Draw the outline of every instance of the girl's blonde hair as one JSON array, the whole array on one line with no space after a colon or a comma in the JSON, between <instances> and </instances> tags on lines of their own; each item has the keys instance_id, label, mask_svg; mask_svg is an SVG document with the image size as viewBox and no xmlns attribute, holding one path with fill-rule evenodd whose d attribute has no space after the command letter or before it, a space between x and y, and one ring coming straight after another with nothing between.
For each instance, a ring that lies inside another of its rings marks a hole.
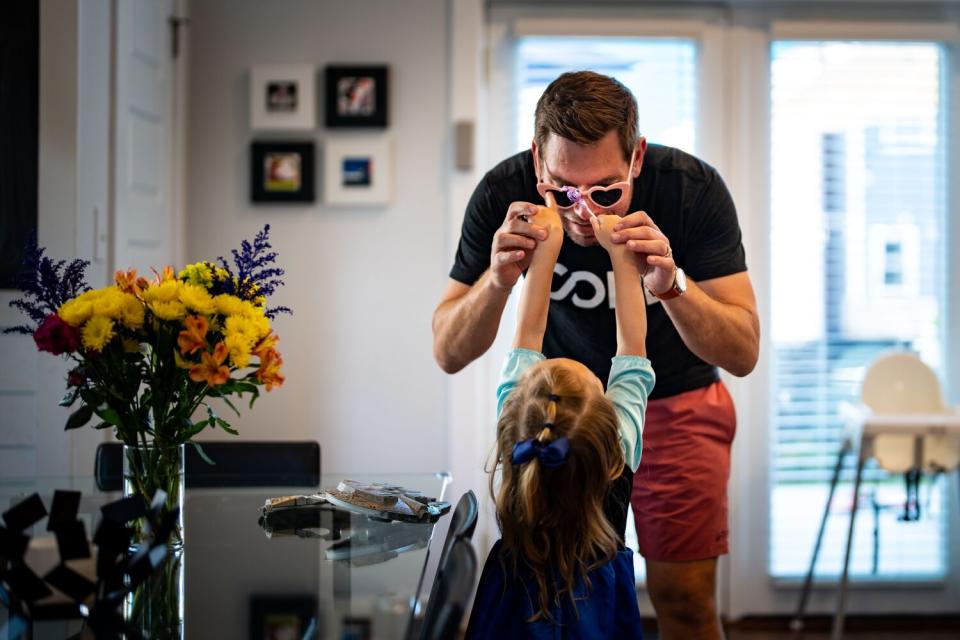
<instances>
[{"instance_id":1,"label":"girl's blonde hair","mask_svg":"<svg viewBox=\"0 0 960 640\"><path fill-rule=\"evenodd\" d=\"M529 566L539 588L539 609L531 619L550 618L550 605L566 593L573 601L573 589L578 576L590 587L587 574L591 569L612 559L618 550L619 538L604 514L603 505L611 481L621 473L625 461L618 439L617 418L612 404L604 396L600 385L586 385L584 376L572 368L580 365L560 360L547 360L529 368L505 403L498 424L495 460L502 472L500 487L495 489L494 472L490 477L490 486L502 535L503 561L510 564L515 576L519 562ZM567 437L570 446L569 455L564 463L554 468L545 467L536 456L528 462L516 465L510 459L517 442L532 438L547 444L560 437ZM550 428L543 428L548 421L554 425Z\"/></svg>"}]
</instances>

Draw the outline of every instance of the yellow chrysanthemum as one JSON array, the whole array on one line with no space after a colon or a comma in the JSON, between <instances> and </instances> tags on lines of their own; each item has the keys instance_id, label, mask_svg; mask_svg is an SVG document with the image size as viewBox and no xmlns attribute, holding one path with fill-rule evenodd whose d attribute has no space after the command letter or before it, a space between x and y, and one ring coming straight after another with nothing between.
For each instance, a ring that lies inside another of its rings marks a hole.
<instances>
[{"instance_id":1,"label":"yellow chrysanthemum","mask_svg":"<svg viewBox=\"0 0 960 640\"><path fill-rule=\"evenodd\" d=\"M119 319L126 328L133 329L138 329L142 327L145 313L143 305L134 295L128 294L124 294L121 312Z\"/></svg>"},{"instance_id":2,"label":"yellow chrysanthemum","mask_svg":"<svg viewBox=\"0 0 960 640\"><path fill-rule=\"evenodd\" d=\"M187 265L178 275L180 279L185 280L190 284L202 286L206 288L212 284L213 278L213 273L208 263L202 262Z\"/></svg>"},{"instance_id":3,"label":"yellow chrysanthemum","mask_svg":"<svg viewBox=\"0 0 960 640\"><path fill-rule=\"evenodd\" d=\"M242 301L242 307L240 314L253 328L249 330L252 335L256 335L256 339L260 339L268 334L270 330L270 325L269 320L265 315L265 311L262 306L258 306L249 301Z\"/></svg>"},{"instance_id":4,"label":"yellow chrysanthemum","mask_svg":"<svg viewBox=\"0 0 960 640\"><path fill-rule=\"evenodd\" d=\"M125 304L124 299L126 295L120 289L115 286L111 286L100 290L100 294L93 303L93 315L102 316L115 320L120 318Z\"/></svg>"},{"instance_id":5,"label":"yellow chrysanthemum","mask_svg":"<svg viewBox=\"0 0 960 640\"><path fill-rule=\"evenodd\" d=\"M89 320L93 312L93 303L89 300L83 300L78 297L68 301L59 307L58 314L64 322L75 327L79 327Z\"/></svg>"},{"instance_id":6,"label":"yellow chrysanthemum","mask_svg":"<svg viewBox=\"0 0 960 640\"><path fill-rule=\"evenodd\" d=\"M238 335L243 336L248 342L250 347L260 338L256 325L246 316L238 314L227 318L224 324L224 334L228 337Z\"/></svg>"},{"instance_id":7,"label":"yellow chrysanthemum","mask_svg":"<svg viewBox=\"0 0 960 640\"><path fill-rule=\"evenodd\" d=\"M246 335L240 333L232 334L228 333L224 339L224 343L228 349L231 363L235 367L240 368L248 366L251 356L251 342Z\"/></svg>"},{"instance_id":8,"label":"yellow chrysanthemum","mask_svg":"<svg viewBox=\"0 0 960 640\"><path fill-rule=\"evenodd\" d=\"M140 345L138 341L132 338L123 338L122 342L123 350L127 353L138 353L140 350Z\"/></svg>"},{"instance_id":9,"label":"yellow chrysanthemum","mask_svg":"<svg viewBox=\"0 0 960 640\"><path fill-rule=\"evenodd\" d=\"M212 297L203 286L188 283L182 285L179 292L179 300L191 311L206 315L211 315L218 309Z\"/></svg>"},{"instance_id":10,"label":"yellow chrysanthemum","mask_svg":"<svg viewBox=\"0 0 960 640\"><path fill-rule=\"evenodd\" d=\"M114 321L104 316L93 316L82 328L81 333L82 343L84 347L96 351L101 351L114 335Z\"/></svg>"},{"instance_id":11,"label":"yellow chrysanthemum","mask_svg":"<svg viewBox=\"0 0 960 640\"><path fill-rule=\"evenodd\" d=\"M182 320L187 314L187 310L185 306L178 301L171 301L167 302L159 301L149 303L149 308L158 319L171 321Z\"/></svg>"},{"instance_id":12,"label":"yellow chrysanthemum","mask_svg":"<svg viewBox=\"0 0 960 640\"><path fill-rule=\"evenodd\" d=\"M85 323L93 315L94 302L100 297L102 290L89 290L64 303L58 310L58 314L64 321L73 326L78 327Z\"/></svg>"},{"instance_id":13,"label":"yellow chrysanthemum","mask_svg":"<svg viewBox=\"0 0 960 640\"><path fill-rule=\"evenodd\" d=\"M179 281L174 279L164 281L160 284L153 283L144 290L142 295L145 302L149 303L158 302L166 303L178 300L180 289L183 284Z\"/></svg>"},{"instance_id":14,"label":"yellow chrysanthemum","mask_svg":"<svg viewBox=\"0 0 960 640\"><path fill-rule=\"evenodd\" d=\"M214 297L214 301L218 313L225 316L231 316L239 314L243 311L243 301L235 296L227 294L221 294Z\"/></svg>"}]
</instances>

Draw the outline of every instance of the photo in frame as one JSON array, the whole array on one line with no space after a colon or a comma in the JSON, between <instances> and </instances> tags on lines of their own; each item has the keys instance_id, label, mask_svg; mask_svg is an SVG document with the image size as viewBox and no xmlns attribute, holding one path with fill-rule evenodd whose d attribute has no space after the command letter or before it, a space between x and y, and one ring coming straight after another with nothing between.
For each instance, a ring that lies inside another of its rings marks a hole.
<instances>
[{"instance_id":1,"label":"photo in frame","mask_svg":"<svg viewBox=\"0 0 960 640\"><path fill-rule=\"evenodd\" d=\"M329 136L324 145L324 204L332 206L381 206L389 204L392 191L392 159L390 139L385 135Z\"/></svg>"},{"instance_id":2,"label":"photo in frame","mask_svg":"<svg viewBox=\"0 0 960 640\"><path fill-rule=\"evenodd\" d=\"M310 130L316 127L316 111L315 74L314 68L309 65L297 65L271 66L260 65L250 68L250 127L254 130Z\"/></svg>"},{"instance_id":3,"label":"photo in frame","mask_svg":"<svg viewBox=\"0 0 960 640\"><path fill-rule=\"evenodd\" d=\"M254 141L251 145L250 185L251 201L257 203L312 203L315 199L315 151L313 142L283 141Z\"/></svg>"},{"instance_id":4,"label":"photo in frame","mask_svg":"<svg viewBox=\"0 0 960 640\"><path fill-rule=\"evenodd\" d=\"M384 65L377 66L328 66L325 71L325 98L326 126L330 128L357 127L386 128L388 121L388 78L388 67Z\"/></svg>"},{"instance_id":5,"label":"photo in frame","mask_svg":"<svg viewBox=\"0 0 960 640\"><path fill-rule=\"evenodd\" d=\"M317 619L317 608L314 595L302 595L276 596L250 596L250 640L268 640L297 639L316 636L319 623Z\"/></svg>"}]
</instances>

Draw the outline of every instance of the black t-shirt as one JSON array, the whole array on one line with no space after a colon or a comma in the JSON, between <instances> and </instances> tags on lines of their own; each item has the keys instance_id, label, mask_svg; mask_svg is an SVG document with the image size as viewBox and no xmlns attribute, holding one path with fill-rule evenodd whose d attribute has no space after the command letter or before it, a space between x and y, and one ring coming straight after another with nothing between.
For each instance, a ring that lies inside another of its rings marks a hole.
<instances>
[{"instance_id":1,"label":"black t-shirt","mask_svg":"<svg viewBox=\"0 0 960 640\"><path fill-rule=\"evenodd\" d=\"M736 211L728 190L715 169L691 155L669 147L650 144L647 149L639 178L635 179L630 212L644 210L669 239L675 261L694 281L703 281L747 270ZM555 269L543 353L548 357L567 357L584 363L605 383L616 351L616 324L612 290L612 268L608 254L601 246L581 247L565 236ZM487 173L475 190L468 205L462 227L461 238L450 277L471 286L488 267L494 234L501 225L511 201L541 202L530 150L509 157ZM647 306L647 350L658 379L650 399L667 397L709 385L719 379L717 369L689 351L658 300Z\"/></svg>"}]
</instances>

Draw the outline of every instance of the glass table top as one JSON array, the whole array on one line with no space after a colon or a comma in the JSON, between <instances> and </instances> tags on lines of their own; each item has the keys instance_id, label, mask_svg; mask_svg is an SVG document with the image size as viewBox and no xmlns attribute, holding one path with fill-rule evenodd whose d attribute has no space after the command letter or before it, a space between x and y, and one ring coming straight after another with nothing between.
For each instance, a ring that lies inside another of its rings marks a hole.
<instances>
[{"instance_id":1,"label":"glass table top","mask_svg":"<svg viewBox=\"0 0 960 640\"><path fill-rule=\"evenodd\" d=\"M339 639L404 638L414 605L423 596L424 572L434 525L379 521L363 515L330 508L300 514L296 517L260 519L265 500L281 496L306 495L334 487L343 479L396 484L445 501L449 476L442 473L421 474L323 474L319 487L186 488L184 503L184 543L182 563L185 638L334 638ZM78 515L91 538L100 520L99 506L122 497L120 493L97 491L93 477L47 477L0 481L0 513L36 491L49 509L54 489L81 491L82 497ZM56 542L43 520L26 532L33 537L26 561L41 576L58 562ZM0 629L7 612L0 606Z\"/></svg>"}]
</instances>

